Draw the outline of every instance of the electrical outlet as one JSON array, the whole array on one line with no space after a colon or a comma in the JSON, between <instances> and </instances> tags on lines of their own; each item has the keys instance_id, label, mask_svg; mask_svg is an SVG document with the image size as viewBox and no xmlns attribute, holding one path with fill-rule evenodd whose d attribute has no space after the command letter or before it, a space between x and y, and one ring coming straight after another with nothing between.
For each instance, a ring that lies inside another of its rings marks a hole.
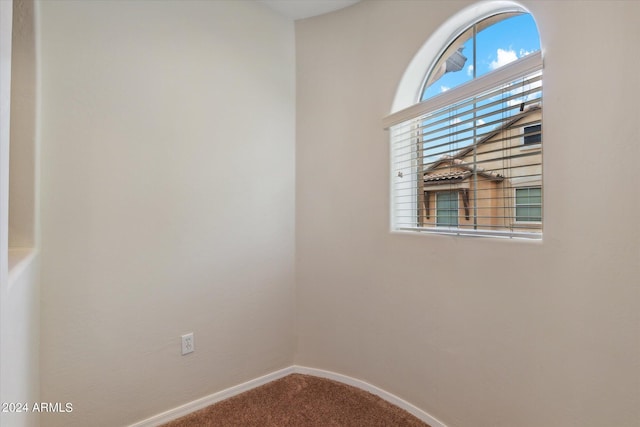
<instances>
[{"instance_id":1,"label":"electrical outlet","mask_svg":"<svg viewBox=\"0 0 640 427\"><path fill-rule=\"evenodd\" d=\"M181 336L182 342L182 355L185 355L190 353L194 351L195 350L194 335L192 332Z\"/></svg>"}]
</instances>

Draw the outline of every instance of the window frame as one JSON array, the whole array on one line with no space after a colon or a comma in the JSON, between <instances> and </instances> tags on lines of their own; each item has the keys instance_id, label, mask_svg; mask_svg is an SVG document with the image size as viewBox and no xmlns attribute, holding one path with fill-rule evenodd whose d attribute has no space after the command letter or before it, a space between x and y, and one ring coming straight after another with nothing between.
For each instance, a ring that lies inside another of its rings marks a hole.
<instances>
[{"instance_id":1,"label":"window frame","mask_svg":"<svg viewBox=\"0 0 640 427\"><path fill-rule=\"evenodd\" d=\"M514 215L513 213L514 222L518 224L531 225L541 225L543 222L543 190L541 185L526 185L528 186L514 187L513 190L513 205ZM517 196L518 190L530 190L533 189L540 189L540 201L539 205L529 203L525 205L528 207L540 207L540 221L526 221L518 219L517 211L518 205L517 200Z\"/></svg>"},{"instance_id":2,"label":"window frame","mask_svg":"<svg viewBox=\"0 0 640 427\"><path fill-rule=\"evenodd\" d=\"M450 33L447 42L440 44L437 55L430 57L429 66L422 68L422 79L419 85L413 87L418 89L418 93L412 104L398 110L383 119L384 128L390 130L392 142L396 137L395 126L429 113L441 109L488 90L511 83L519 78L538 72L542 73L543 69L542 49L460 85L450 90L418 102L414 101L421 98L425 83L424 79L431 73L433 67L455 39L476 23L497 14L517 12L530 14L530 12L511 2L487 2L495 5L489 4L483 13L467 20L464 25L458 25L456 31ZM450 228L445 231L441 227L399 226L400 222L397 218L397 207L395 201L397 190L394 186L394 176L392 171L391 178L391 232L419 232L416 234L453 234L463 236L470 235L492 237L526 238L536 240L542 240L542 223L538 222L534 228L541 230L521 231L516 229L502 230L470 230L458 228ZM406 85L409 78L415 78L416 57L414 58L400 84L394 103L395 108L401 103L406 104ZM414 211L416 220L419 216L418 209L420 198L416 191L408 211ZM430 39L420 51L421 61L425 64L424 51L435 51ZM417 184L420 168L417 164L408 174ZM533 143L519 146L529 148L541 143ZM392 143L391 148L391 161L395 160ZM449 22L441 28L447 28L452 22ZM462 15L472 12L466 9ZM437 39L443 40L441 33ZM542 172L540 172L540 182L542 182ZM512 221L516 222L514 214ZM540 165L542 169L542 156Z\"/></svg>"},{"instance_id":3,"label":"window frame","mask_svg":"<svg viewBox=\"0 0 640 427\"><path fill-rule=\"evenodd\" d=\"M542 142L542 124L541 120L536 122L533 122L524 126L523 125L522 144L523 147L534 147L539 146ZM534 128L537 127L540 129L528 133L533 133L540 132L536 135L528 135L527 129ZM527 142L527 137L534 137L539 140L532 142Z\"/></svg>"},{"instance_id":4,"label":"window frame","mask_svg":"<svg viewBox=\"0 0 640 427\"><path fill-rule=\"evenodd\" d=\"M460 203L459 199L460 197L459 190L450 189L452 190L448 190L440 191L435 192L435 227L442 227L451 229L455 229L459 227L460 223L459 218ZM439 211L444 210L451 212L455 212L455 215L450 215L444 216L448 219L455 218L455 225L449 223L445 224L439 224L440 218ZM439 208L438 205L440 197L446 195L449 197L448 202L455 202L455 207Z\"/></svg>"}]
</instances>

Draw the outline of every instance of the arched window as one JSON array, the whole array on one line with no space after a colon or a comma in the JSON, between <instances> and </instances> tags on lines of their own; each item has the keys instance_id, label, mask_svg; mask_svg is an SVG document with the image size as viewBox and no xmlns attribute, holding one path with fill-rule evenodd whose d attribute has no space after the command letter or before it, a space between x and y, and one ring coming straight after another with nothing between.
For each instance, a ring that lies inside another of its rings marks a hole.
<instances>
[{"instance_id":1,"label":"arched window","mask_svg":"<svg viewBox=\"0 0 640 427\"><path fill-rule=\"evenodd\" d=\"M532 16L519 7L504 7L505 2L499 2L500 10L488 10L472 21L456 27L462 30L450 35L425 69L414 104L387 117L384 124L391 130L392 229L465 235L541 238L543 218L542 153L542 64L539 35ZM429 49L434 50L432 40Z\"/></svg>"}]
</instances>

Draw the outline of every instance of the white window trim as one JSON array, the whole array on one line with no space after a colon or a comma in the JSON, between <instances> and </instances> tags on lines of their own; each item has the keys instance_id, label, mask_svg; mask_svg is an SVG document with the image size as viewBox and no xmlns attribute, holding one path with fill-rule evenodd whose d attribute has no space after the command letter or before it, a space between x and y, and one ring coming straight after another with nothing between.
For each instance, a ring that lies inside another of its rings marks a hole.
<instances>
[{"instance_id":1,"label":"white window trim","mask_svg":"<svg viewBox=\"0 0 640 427\"><path fill-rule=\"evenodd\" d=\"M435 62L433 58L439 58L454 39L475 23L496 14L513 12L532 13L517 2L506 0L495 0L472 4L451 17L438 28L416 54L405 71L396 91L391 110L393 114L414 105L420 99L425 77L425 71L429 71Z\"/></svg>"},{"instance_id":2,"label":"white window trim","mask_svg":"<svg viewBox=\"0 0 640 427\"><path fill-rule=\"evenodd\" d=\"M383 127L391 132L391 141L395 140L393 125L400 124L424 114L463 100L477 93L511 82L521 76L543 70L543 54L542 50L526 56L485 75L459 86L452 90L420 102L425 74L454 39L473 24L496 14L513 12L530 13L527 9L512 1L489 1L469 6L449 19L438 29L413 58L400 81L392 107L392 113L383 119ZM393 176L390 176L391 199L390 208L391 232L421 232L418 234L451 234L461 236L488 236L512 238L522 237L534 240L542 240L542 233L532 232L477 230L470 231L458 228L448 230L443 227L429 228L417 226L417 213L415 217L416 227L406 226L398 227L396 219L396 206L393 200L400 195L396 193ZM419 165L417 164L411 166L409 187L417 188L417 172ZM418 201L416 192L402 195L411 198L411 212L417 212ZM394 145L390 143L390 159L394 160Z\"/></svg>"},{"instance_id":3,"label":"white window trim","mask_svg":"<svg viewBox=\"0 0 640 427\"><path fill-rule=\"evenodd\" d=\"M390 130L392 140L396 139L394 125L406 122L427 112L433 111L469 97L485 88L489 89L504 84L508 84L521 76L533 73L543 68L543 53L542 49L503 67L444 93L420 102L425 76L425 71L429 72L437 60L454 39L475 23L497 14L517 12L531 14L529 10L514 1L494 0L471 5L451 17L438 29L433 34L416 54L407 68L398 86L391 109L392 113L383 119L383 128ZM394 201L389 204L391 224L391 232L410 232L424 235L431 234L450 234L460 236L487 236L511 238L522 237L538 242L543 238L540 232L490 230L483 230L479 233L460 228L450 229L443 227L430 228L417 226L417 214L415 226L400 226L396 217L397 209ZM391 200L400 196L410 200L411 211L417 211L418 199L416 192L401 194L395 188L395 177L390 176ZM408 188L417 188L418 172L419 164L410 165ZM390 143L390 159L394 159L394 145Z\"/></svg>"}]
</instances>

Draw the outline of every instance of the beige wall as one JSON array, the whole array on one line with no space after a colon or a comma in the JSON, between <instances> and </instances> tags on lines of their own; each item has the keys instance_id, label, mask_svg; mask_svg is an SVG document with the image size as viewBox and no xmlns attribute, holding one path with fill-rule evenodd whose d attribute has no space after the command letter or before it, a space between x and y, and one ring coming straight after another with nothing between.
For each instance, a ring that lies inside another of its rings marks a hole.
<instances>
[{"instance_id":1,"label":"beige wall","mask_svg":"<svg viewBox=\"0 0 640 427\"><path fill-rule=\"evenodd\" d=\"M12 57L12 100L10 166L9 217L9 248L31 248L35 246L36 202L36 145L35 141L36 129L36 70L35 17L33 0L15 0L14 6L13 46Z\"/></svg>"},{"instance_id":2,"label":"beige wall","mask_svg":"<svg viewBox=\"0 0 640 427\"><path fill-rule=\"evenodd\" d=\"M390 234L388 207L388 136L380 121L390 110L396 87L410 59L440 23L470 3L466 1L365 1L352 8L296 23L297 68L294 76L293 25L253 2L222 1L210 2L40 2L41 93L39 140L42 146L42 401L73 402L74 413L44 416L42 426L125 425L294 363L333 371L362 379L408 400L451 426L638 426L640 419L640 288L640 223L636 221L640 194L635 171L639 153L637 58L632 55L640 33L633 17L640 15L640 4L632 2L525 2L539 23L545 57L545 226L543 243ZM179 356L179 334L195 331L196 353L186 357ZM598 21L597 31L584 31L584 23ZM612 72L615 57L630 61ZM296 183L294 213L294 128ZM602 165L618 164L613 174ZM293 83L298 80L295 112Z\"/></svg>"},{"instance_id":3,"label":"beige wall","mask_svg":"<svg viewBox=\"0 0 640 427\"><path fill-rule=\"evenodd\" d=\"M40 1L41 116L40 141L42 148L42 400L73 403L73 413L43 416L43 426L122 426L292 364L294 349L294 32L293 23L255 2L221 1L109 1ZM183 358L180 354L180 334L194 331L196 352Z\"/></svg>"},{"instance_id":4,"label":"beige wall","mask_svg":"<svg viewBox=\"0 0 640 427\"><path fill-rule=\"evenodd\" d=\"M388 199L388 138L380 120L389 113L398 82L414 54L440 24L471 2L435 1L366 1L337 13L297 22L297 225L298 347L295 363L350 375L377 385L417 405L452 427L479 426L611 426L632 427L640 424L640 223L637 219L640 194L636 173L640 153L638 56L634 54L640 33L635 17L640 16L640 2L524 2L539 23L544 55L544 132L545 222L543 242L390 234Z\"/></svg>"}]
</instances>

